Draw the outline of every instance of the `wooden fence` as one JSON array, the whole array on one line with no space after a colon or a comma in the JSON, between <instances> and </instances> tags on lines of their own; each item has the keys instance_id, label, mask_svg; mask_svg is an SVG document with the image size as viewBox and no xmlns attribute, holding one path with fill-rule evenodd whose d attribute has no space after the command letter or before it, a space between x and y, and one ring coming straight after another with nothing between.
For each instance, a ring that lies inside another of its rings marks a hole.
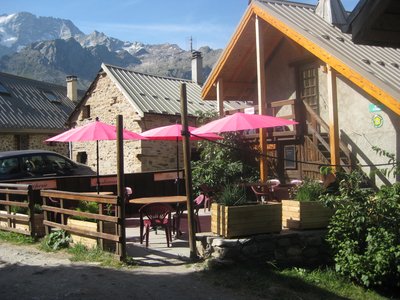
<instances>
[{"instance_id":1,"label":"wooden fence","mask_svg":"<svg viewBox=\"0 0 400 300\"><path fill-rule=\"evenodd\" d=\"M114 195L93 194L69 192L54 190L41 190L40 194L42 198L42 208L44 212L44 222L46 235L50 233L54 228L64 230L70 234L94 239L95 246L99 246L102 250L110 251L111 248L121 260L124 256L125 242L124 237L125 227L124 216L121 209L121 205L124 205L124 200ZM92 213L84 211L80 211L77 209L81 200L90 203L96 202L98 206L98 213ZM95 225L94 229L88 229L88 227L83 227L71 224L74 217L90 219ZM105 225L111 225L111 230L106 232ZM106 248L110 243L116 246Z\"/></svg>"},{"instance_id":2,"label":"wooden fence","mask_svg":"<svg viewBox=\"0 0 400 300\"><path fill-rule=\"evenodd\" d=\"M35 204L34 201L32 186L25 184L6 184L2 183L0 186L0 229L32 236L33 237L41 236L44 232L40 227L41 223L40 214L35 216L34 209ZM24 213L17 212L22 209Z\"/></svg>"}]
</instances>

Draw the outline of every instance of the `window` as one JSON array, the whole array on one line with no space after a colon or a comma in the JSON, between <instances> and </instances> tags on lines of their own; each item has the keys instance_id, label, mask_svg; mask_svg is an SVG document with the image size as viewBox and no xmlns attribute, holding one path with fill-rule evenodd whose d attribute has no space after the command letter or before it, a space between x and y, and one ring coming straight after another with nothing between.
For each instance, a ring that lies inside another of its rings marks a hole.
<instances>
[{"instance_id":1,"label":"window","mask_svg":"<svg viewBox=\"0 0 400 300\"><path fill-rule=\"evenodd\" d=\"M284 148L284 168L287 169L296 169L296 146L294 145L285 145Z\"/></svg>"},{"instance_id":2,"label":"window","mask_svg":"<svg viewBox=\"0 0 400 300\"><path fill-rule=\"evenodd\" d=\"M30 156L26 156L22 157L22 160L23 170L32 175L42 175L43 173L44 164L43 159L41 155L28 155Z\"/></svg>"},{"instance_id":3,"label":"window","mask_svg":"<svg viewBox=\"0 0 400 300\"><path fill-rule=\"evenodd\" d=\"M314 64L308 64L300 67L300 84L299 88L300 96L301 100L305 102L311 106L314 111L318 113L319 111L318 106L319 108L319 100L318 93L319 95L318 86L318 67Z\"/></svg>"},{"instance_id":4,"label":"window","mask_svg":"<svg viewBox=\"0 0 400 300\"><path fill-rule=\"evenodd\" d=\"M62 100L53 93L54 92L48 91L43 91L43 93L50 102L60 103L61 101Z\"/></svg>"},{"instance_id":5,"label":"window","mask_svg":"<svg viewBox=\"0 0 400 300\"><path fill-rule=\"evenodd\" d=\"M29 149L29 136L27 135L16 135L15 137L16 149L19 150L25 150Z\"/></svg>"},{"instance_id":6,"label":"window","mask_svg":"<svg viewBox=\"0 0 400 300\"><path fill-rule=\"evenodd\" d=\"M90 105L85 105L82 110L82 118L85 119L90 118Z\"/></svg>"},{"instance_id":7,"label":"window","mask_svg":"<svg viewBox=\"0 0 400 300\"><path fill-rule=\"evenodd\" d=\"M78 162L83 164L87 164L87 157L88 159L87 153L83 151L84 152L78 152L77 155L77 160Z\"/></svg>"},{"instance_id":8,"label":"window","mask_svg":"<svg viewBox=\"0 0 400 300\"><path fill-rule=\"evenodd\" d=\"M17 173L19 173L19 171L18 158L14 157L15 158L10 158L0 159L0 175L9 175Z\"/></svg>"},{"instance_id":9,"label":"window","mask_svg":"<svg viewBox=\"0 0 400 300\"><path fill-rule=\"evenodd\" d=\"M0 94L3 94L10 95L10 93L2 83L0 81Z\"/></svg>"},{"instance_id":10,"label":"window","mask_svg":"<svg viewBox=\"0 0 400 300\"><path fill-rule=\"evenodd\" d=\"M71 163L71 162L60 156L54 155L46 155L44 159L45 165L45 171L49 173L55 173L58 175L67 175L71 173L74 167Z\"/></svg>"}]
</instances>

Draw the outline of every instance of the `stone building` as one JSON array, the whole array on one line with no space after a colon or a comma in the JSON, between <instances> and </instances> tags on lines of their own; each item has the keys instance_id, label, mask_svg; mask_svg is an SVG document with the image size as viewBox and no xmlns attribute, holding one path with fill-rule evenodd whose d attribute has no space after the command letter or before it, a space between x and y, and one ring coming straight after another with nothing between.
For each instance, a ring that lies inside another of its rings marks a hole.
<instances>
[{"instance_id":1,"label":"stone building","mask_svg":"<svg viewBox=\"0 0 400 300\"><path fill-rule=\"evenodd\" d=\"M86 93L69 118L69 123L71 127L81 126L95 120L97 116L101 122L116 125L116 115L122 115L124 128L137 133L161 126L181 123L180 96L180 87L182 83L186 83L189 124L195 127L199 112L216 111L216 102L203 102L200 97L201 91L201 65L198 61L201 57L198 52L194 52L193 59L197 61L192 64L192 76L197 82L181 79L157 76L132 71L122 68L104 64ZM145 141L124 141L124 167L126 173L159 170L173 170L176 166L176 143L172 141ZM111 174L116 174L116 141L99 141L99 171L100 175ZM96 168L96 142L74 142L72 146L72 158L77 161L86 163L94 169ZM225 104L225 109L229 110L238 108L239 104L231 101ZM179 153L182 153L182 146L180 142L179 147ZM182 166L182 155L180 155L180 166Z\"/></svg>"},{"instance_id":2,"label":"stone building","mask_svg":"<svg viewBox=\"0 0 400 300\"><path fill-rule=\"evenodd\" d=\"M55 151L68 156L68 144L44 144L44 140L67 129L66 122L74 108L77 100L76 77L72 76L67 78L68 92L66 87L49 83L34 80L0 72L0 141L0 151L32 149L42 149Z\"/></svg>"},{"instance_id":3,"label":"stone building","mask_svg":"<svg viewBox=\"0 0 400 300\"><path fill-rule=\"evenodd\" d=\"M259 135L260 148L270 151L271 156L276 156L276 168L281 181L319 176L319 164L329 164L343 168L347 171L360 165L377 185L393 182L399 179L372 172L389 166L387 157L381 156L372 149L377 146L399 158L400 150L400 51L395 48L355 44L347 31L349 13L345 11L340 0L320 0L317 6L284 1L252 0L249 4L233 36L203 86L202 99L215 100L221 105L230 99L241 99L252 102L255 109L261 113L288 117L301 123L295 127L277 131L271 130ZM225 113L220 109L220 116Z\"/></svg>"}]
</instances>

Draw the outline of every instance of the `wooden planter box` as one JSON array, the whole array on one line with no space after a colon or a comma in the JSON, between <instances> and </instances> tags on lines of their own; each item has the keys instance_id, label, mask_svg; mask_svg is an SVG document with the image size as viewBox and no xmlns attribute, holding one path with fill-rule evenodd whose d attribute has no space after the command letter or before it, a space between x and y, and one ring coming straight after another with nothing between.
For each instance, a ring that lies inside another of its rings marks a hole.
<instances>
[{"instance_id":1,"label":"wooden planter box","mask_svg":"<svg viewBox=\"0 0 400 300\"><path fill-rule=\"evenodd\" d=\"M34 229L36 236L41 237L45 236L45 228L43 224L44 217L43 213L39 214L34 214ZM11 223L11 227L14 228L29 232L29 226L28 221L12 220ZM0 219L0 227L8 227L8 222L4 219ZM12 214L23 216L27 216L25 214L15 213ZM8 212L4 211L0 211L0 216L1 214L5 214Z\"/></svg>"},{"instance_id":2,"label":"wooden planter box","mask_svg":"<svg viewBox=\"0 0 400 300\"><path fill-rule=\"evenodd\" d=\"M67 225L77 229L93 232L98 232L98 224L95 222L80 220L68 218ZM98 238L86 236L74 233L71 233L71 239L74 244L79 243L84 245L88 248L94 248L98 246ZM104 222L104 233L115 234L115 223ZM108 240L104 240L103 244L104 250L111 251L115 251L116 247L116 243Z\"/></svg>"},{"instance_id":3,"label":"wooden planter box","mask_svg":"<svg viewBox=\"0 0 400 300\"><path fill-rule=\"evenodd\" d=\"M321 203L317 201L302 201L302 202L294 200L282 200L282 222L283 228L296 229L317 229L326 228L329 223L330 219L334 212L334 210L326 207Z\"/></svg>"},{"instance_id":4,"label":"wooden planter box","mask_svg":"<svg viewBox=\"0 0 400 300\"><path fill-rule=\"evenodd\" d=\"M265 233L280 232L282 227L282 203L260 204L237 206L226 206L215 203L213 203L211 209L211 228L212 232L227 238L246 236Z\"/></svg>"}]
</instances>

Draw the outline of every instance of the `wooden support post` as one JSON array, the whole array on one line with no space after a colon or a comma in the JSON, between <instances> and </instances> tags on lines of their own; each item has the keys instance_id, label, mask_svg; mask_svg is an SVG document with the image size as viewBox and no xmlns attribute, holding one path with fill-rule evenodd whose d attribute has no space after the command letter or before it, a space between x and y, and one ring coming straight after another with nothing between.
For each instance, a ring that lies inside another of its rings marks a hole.
<instances>
[{"instance_id":1,"label":"wooden support post","mask_svg":"<svg viewBox=\"0 0 400 300\"><path fill-rule=\"evenodd\" d=\"M185 181L187 203L188 225L189 244L190 252L190 257L193 261L198 259L196 248L196 245L194 225L194 212L192 192L192 179L191 175L190 154L190 134L188 128L187 107L187 103L186 84L182 83L180 89L181 111L182 134L183 150L184 159Z\"/></svg>"},{"instance_id":2,"label":"wooden support post","mask_svg":"<svg viewBox=\"0 0 400 300\"><path fill-rule=\"evenodd\" d=\"M117 207L119 223L118 226L118 232L120 239L118 244L117 242L117 251L119 256L121 260L126 260L126 239L125 216L125 194L124 171L124 163L123 140L123 115L117 115L117 144L116 142L117 150L117 181L118 203Z\"/></svg>"},{"instance_id":3,"label":"wooden support post","mask_svg":"<svg viewBox=\"0 0 400 300\"><path fill-rule=\"evenodd\" d=\"M32 186L30 185L29 184L27 188L28 192L27 194L28 206L29 226L30 234L32 238L35 238L36 235L35 230L34 208L34 199L32 191Z\"/></svg>"},{"instance_id":4,"label":"wooden support post","mask_svg":"<svg viewBox=\"0 0 400 300\"><path fill-rule=\"evenodd\" d=\"M261 27L260 21L257 15L255 21L256 42L257 70L257 83L258 105L260 115L266 115L266 88L264 56L264 45ZM267 154L267 132L265 128L259 130L260 149L262 156L260 160L260 181L265 183L268 177Z\"/></svg>"},{"instance_id":5,"label":"wooden support post","mask_svg":"<svg viewBox=\"0 0 400 300\"><path fill-rule=\"evenodd\" d=\"M336 72L332 67L328 66L327 77L328 96L329 114L329 131L330 145L331 165L340 165L339 142L339 131L338 118L337 97L337 93Z\"/></svg>"},{"instance_id":6,"label":"wooden support post","mask_svg":"<svg viewBox=\"0 0 400 300\"><path fill-rule=\"evenodd\" d=\"M223 79L221 78L220 77L217 81L216 91L217 95L217 107L219 115L219 116L223 117L224 115L224 107L223 103L224 99L223 84Z\"/></svg>"}]
</instances>

